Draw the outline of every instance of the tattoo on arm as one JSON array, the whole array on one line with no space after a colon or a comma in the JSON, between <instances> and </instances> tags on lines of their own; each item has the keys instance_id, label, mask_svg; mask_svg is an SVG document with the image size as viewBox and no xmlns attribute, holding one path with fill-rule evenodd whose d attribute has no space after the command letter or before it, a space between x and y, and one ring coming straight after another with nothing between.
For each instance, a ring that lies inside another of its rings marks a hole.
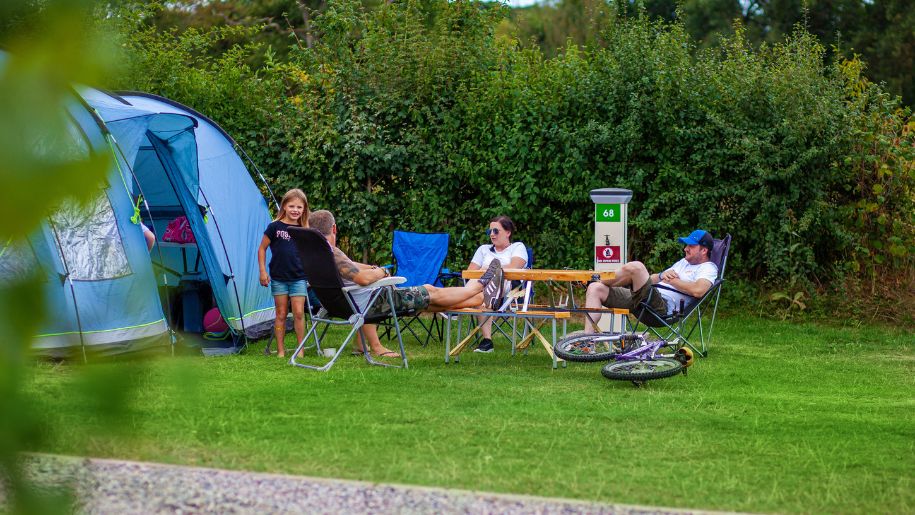
<instances>
[{"instance_id":1,"label":"tattoo on arm","mask_svg":"<svg viewBox=\"0 0 915 515\"><path fill-rule=\"evenodd\" d=\"M336 248L334 248L334 253L335 261L338 271L342 278L352 281L355 276L359 273L359 269L354 262L351 261L343 252Z\"/></svg>"}]
</instances>

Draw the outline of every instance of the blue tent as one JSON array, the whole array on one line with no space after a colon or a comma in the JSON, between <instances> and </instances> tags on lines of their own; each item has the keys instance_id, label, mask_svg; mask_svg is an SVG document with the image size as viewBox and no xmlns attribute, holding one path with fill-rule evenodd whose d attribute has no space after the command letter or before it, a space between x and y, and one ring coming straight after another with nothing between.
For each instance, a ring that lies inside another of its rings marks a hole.
<instances>
[{"instance_id":1,"label":"blue tent","mask_svg":"<svg viewBox=\"0 0 915 515\"><path fill-rule=\"evenodd\" d=\"M157 291L155 279L141 228L130 220L134 211L130 192L117 167L112 166L106 181L98 186L97 194L84 206L65 201L26 241L0 242L0 281L38 272L48 304L46 319L34 341L34 347L39 354L64 357L75 352L112 354L133 351L153 345L168 344L170 331ZM66 117L69 128L68 153L77 160L94 153L111 153L104 124L75 93L68 103ZM4 69L8 57L0 52L0 74ZM42 141L35 140L36 152L41 152Z\"/></svg>"},{"instance_id":2,"label":"blue tent","mask_svg":"<svg viewBox=\"0 0 915 515\"><path fill-rule=\"evenodd\" d=\"M235 149L234 141L211 120L189 108L167 99L143 93L125 93L118 95L87 89L79 92L93 108L113 135L120 164L130 178L128 185L134 198L140 198L141 216L157 235L157 246L151 254L159 287L177 288L177 299L183 306L172 318L182 318L181 325L188 331L202 332L202 310L213 303L217 306L235 335L254 339L270 333L275 315L270 290L259 285L256 248L270 219L267 203ZM162 238L168 225L179 217L186 217L196 243L167 243Z\"/></svg>"},{"instance_id":3,"label":"blue tent","mask_svg":"<svg viewBox=\"0 0 915 515\"><path fill-rule=\"evenodd\" d=\"M74 92L65 115L71 129L68 153L76 158L94 153L110 153L115 163L88 206L65 202L26 242L0 241L0 282L36 270L43 279L49 314L33 345L40 355L65 356L73 353L118 354L175 342L171 328L203 333L203 311L216 305L232 331L232 349L244 339L260 337L270 332L275 314L269 289L259 286L256 247L270 218L266 202L234 148L234 141L212 121L195 111L166 99L140 93L118 96L87 88ZM184 215L197 241L171 244L162 238L170 221ZM158 245L148 252L140 222L154 229ZM8 56L0 51L0 74L4 73Z\"/></svg>"}]
</instances>

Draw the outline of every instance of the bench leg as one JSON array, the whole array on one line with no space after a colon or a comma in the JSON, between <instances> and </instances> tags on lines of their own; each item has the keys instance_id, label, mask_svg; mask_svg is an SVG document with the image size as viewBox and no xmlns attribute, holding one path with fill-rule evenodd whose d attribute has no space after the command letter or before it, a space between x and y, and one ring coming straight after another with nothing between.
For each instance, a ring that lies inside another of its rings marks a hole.
<instances>
[{"instance_id":1,"label":"bench leg","mask_svg":"<svg viewBox=\"0 0 915 515\"><path fill-rule=\"evenodd\" d=\"M469 334L454 347L449 354L451 356L457 357L466 347L473 339L477 332L481 331L481 325L477 325Z\"/></svg>"}]
</instances>

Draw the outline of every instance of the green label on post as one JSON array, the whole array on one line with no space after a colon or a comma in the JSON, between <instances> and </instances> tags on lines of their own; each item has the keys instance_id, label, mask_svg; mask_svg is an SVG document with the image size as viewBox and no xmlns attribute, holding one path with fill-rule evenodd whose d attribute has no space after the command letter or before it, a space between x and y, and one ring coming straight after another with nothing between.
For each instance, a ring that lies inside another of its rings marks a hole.
<instances>
[{"instance_id":1,"label":"green label on post","mask_svg":"<svg viewBox=\"0 0 915 515\"><path fill-rule=\"evenodd\" d=\"M621 222L620 204L595 204L595 222Z\"/></svg>"}]
</instances>

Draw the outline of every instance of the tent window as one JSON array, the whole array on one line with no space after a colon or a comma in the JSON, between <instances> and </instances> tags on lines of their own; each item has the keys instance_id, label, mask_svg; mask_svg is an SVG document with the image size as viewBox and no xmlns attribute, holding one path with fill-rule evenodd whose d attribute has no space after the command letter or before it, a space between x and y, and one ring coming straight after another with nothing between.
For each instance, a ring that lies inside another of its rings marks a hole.
<instances>
[{"instance_id":1,"label":"tent window","mask_svg":"<svg viewBox=\"0 0 915 515\"><path fill-rule=\"evenodd\" d=\"M60 210L51 217L51 223L59 241L59 251L72 279L89 281L111 279L128 275L131 271L118 229L117 222L109 200L104 192L100 192L95 199L83 206L73 201L65 201Z\"/></svg>"},{"instance_id":2,"label":"tent window","mask_svg":"<svg viewBox=\"0 0 915 515\"><path fill-rule=\"evenodd\" d=\"M28 276L37 270L37 259L34 253L28 245L24 242L0 242L0 285L7 285L18 279L21 279Z\"/></svg>"}]
</instances>

